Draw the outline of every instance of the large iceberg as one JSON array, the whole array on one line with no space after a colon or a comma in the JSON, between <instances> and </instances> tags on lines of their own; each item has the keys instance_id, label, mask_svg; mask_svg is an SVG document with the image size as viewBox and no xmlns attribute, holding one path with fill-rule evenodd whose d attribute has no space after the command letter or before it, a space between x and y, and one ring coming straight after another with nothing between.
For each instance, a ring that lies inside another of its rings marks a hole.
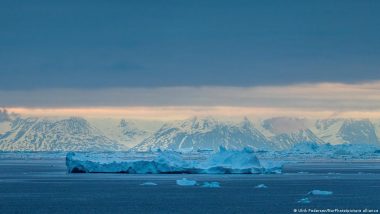
<instances>
[{"instance_id":1,"label":"large iceberg","mask_svg":"<svg viewBox=\"0 0 380 214\"><path fill-rule=\"evenodd\" d=\"M282 166L270 164L270 168L262 165L252 149L247 148L240 151L234 150L227 150L221 147L218 152L210 154L203 154L199 153L195 154L183 153L172 151L158 151L154 153L147 153L143 155L136 153L125 153L112 156L112 154L88 153L75 153L71 152L67 154L66 159L67 168L69 173L119 173L142 174L178 173L201 174L249 174L272 173L279 172Z\"/></svg>"}]
</instances>

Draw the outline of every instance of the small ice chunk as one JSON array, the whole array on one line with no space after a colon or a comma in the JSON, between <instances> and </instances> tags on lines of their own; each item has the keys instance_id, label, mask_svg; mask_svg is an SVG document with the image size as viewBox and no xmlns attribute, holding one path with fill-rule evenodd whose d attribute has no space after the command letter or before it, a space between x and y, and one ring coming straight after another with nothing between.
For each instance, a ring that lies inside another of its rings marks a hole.
<instances>
[{"instance_id":1,"label":"small ice chunk","mask_svg":"<svg viewBox=\"0 0 380 214\"><path fill-rule=\"evenodd\" d=\"M202 186L202 187L211 188L220 188L220 183L218 182L204 182Z\"/></svg>"},{"instance_id":2,"label":"small ice chunk","mask_svg":"<svg viewBox=\"0 0 380 214\"><path fill-rule=\"evenodd\" d=\"M334 172L330 172L326 174L331 175L337 175L342 173L340 173Z\"/></svg>"},{"instance_id":3,"label":"small ice chunk","mask_svg":"<svg viewBox=\"0 0 380 214\"><path fill-rule=\"evenodd\" d=\"M153 182L145 182L139 185L146 186L156 186L157 184Z\"/></svg>"},{"instance_id":4,"label":"small ice chunk","mask_svg":"<svg viewBox=\"0 0 380 214\"><path fill-rule=\"evenodd\" d=\"M176 180L177 185L184 186L193 186L197 184L198 183L194 180L190 180L186 178L183 178L179 180Z\"/></svg>"},{"instance_id":5,"label":"small ice chunk","mask_svg":"<svg viewBox=\"0 0 380 214\"><path fill-rule=\"evenodd\" d=\"M297 201L297 203L306 204L312 203L311 202L311 200L310 199L306 197L307 198L303 198Z\"/></svg>"},{"instance_id":6,"label":"small ice chunk","mask_svg":"<svg viewBox=\"0 0 380 214\"><path fill-rule=\"evenodd\" d=\"M256 188L269 188L264 184L260 184L256 186L254 187Z\"/></svg>"},{"instance_id":7,"label":"small ice chunk","mask_svg":"<svg viewBox=\"0 0 380 214\"><path fill-rule=\"evenodd\" d=\"M324 196L331 195L334 193L330 191L313 190L309 192L308 195L322 195Z\"/></svg>"}]
</instances>

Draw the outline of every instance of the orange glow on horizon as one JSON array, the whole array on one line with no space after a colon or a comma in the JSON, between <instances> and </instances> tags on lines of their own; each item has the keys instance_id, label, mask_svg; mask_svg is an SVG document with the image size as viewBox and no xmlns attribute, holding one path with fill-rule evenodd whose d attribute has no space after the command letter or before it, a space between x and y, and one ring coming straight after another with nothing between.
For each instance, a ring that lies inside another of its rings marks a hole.
<instances>
[{"instance_id":1,"label":"orange glow on horizon","mask_svg":"<svg viewBox=\"0 0 380 214\"><path fill-rule=\"evenodd\" d=\"M114 107L89 107L67 108L8 108L8 111L24 116L39 117L68 117L70 116L104 118L123 118L155 120L176 120L185 119L194 116L236 117L244 117L244 116L261 118L262 117L289 116L295 117L318 118L329 118L333 117L354 118L380 118L380 111L349 111L341 112L309 110L292 108L275 108L253 107L218 106L209 107L195 106L188 107L176 106L170 106L168 107Z\"/></svg>"}]
</instances>

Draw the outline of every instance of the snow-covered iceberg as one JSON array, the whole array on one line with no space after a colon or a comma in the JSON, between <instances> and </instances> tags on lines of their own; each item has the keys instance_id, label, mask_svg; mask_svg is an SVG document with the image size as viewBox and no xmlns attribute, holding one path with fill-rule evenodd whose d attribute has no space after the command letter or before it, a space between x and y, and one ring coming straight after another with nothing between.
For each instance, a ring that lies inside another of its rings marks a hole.
<instances>
[{"instance_id":1,"label":"snow-covered iceberg","mask_svg":"<svg viewBox=\"0 0 380 214\"><path fill-rule=\"evenodd\" d=\"M279 172L281 165L275 165L271 164L269 168L262 165L252 149L247 148L240 151L234 150L227 150L221 147L218 152L206 155L202 154L185 154L173 151L159 151L155 153L150 153L143 155L138 155L134 153L128 154L119 154L114 157L108 153L106 155L98 153L68 153L66 157L66 164L69 173L119 173L142 174L178 173L201 174L254 174Z\"/></svg>"}]
</instances>

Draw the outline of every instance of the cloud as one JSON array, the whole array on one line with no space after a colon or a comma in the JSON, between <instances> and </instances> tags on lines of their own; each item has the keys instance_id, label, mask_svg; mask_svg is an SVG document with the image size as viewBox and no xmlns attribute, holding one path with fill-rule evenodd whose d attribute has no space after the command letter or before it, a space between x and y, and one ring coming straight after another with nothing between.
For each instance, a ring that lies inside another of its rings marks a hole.
<instances>
[{"instance_id":1,"label":"cloud","mask_svg":"<svg viewBox=\"0 0 380 214\"><path fill-rule=\"evenodd\" d=\"M244 107L271 108L286 108L315 110L342 111L376 111L380 109L380 82L371 82L373 83L350 84L332 83L310 84L301 84L285 86L243 87L170 87L148 88L123 88L101 89L58 89L42 90L20 91L0 91L1 105L5 107L44 108L64 108L87 107L138 107L142 106L151 107L178 106L186 107L187 106L213 107L221 106Z\"/></svg>"},{"instance_id":2,"label":"cloud","mask_svg":"<svg viewBox=\"0 0 380 214\"><path fill-rule=\"evenodd\" d=\"M246 115L251 116L280 116L319 117L380 117L380 82L356 84L327 83L313 84L302 84L283 86L245 87L171 87L149 88L120 88L91 90L67 89L38 90L24 91L0 91L1 105L16 113L27 115L38 115L53 116L66 115L114 117L126 117L160 119L179 119L195 115L211 115L233 117Z\"/></svg>"}]
</instances>

